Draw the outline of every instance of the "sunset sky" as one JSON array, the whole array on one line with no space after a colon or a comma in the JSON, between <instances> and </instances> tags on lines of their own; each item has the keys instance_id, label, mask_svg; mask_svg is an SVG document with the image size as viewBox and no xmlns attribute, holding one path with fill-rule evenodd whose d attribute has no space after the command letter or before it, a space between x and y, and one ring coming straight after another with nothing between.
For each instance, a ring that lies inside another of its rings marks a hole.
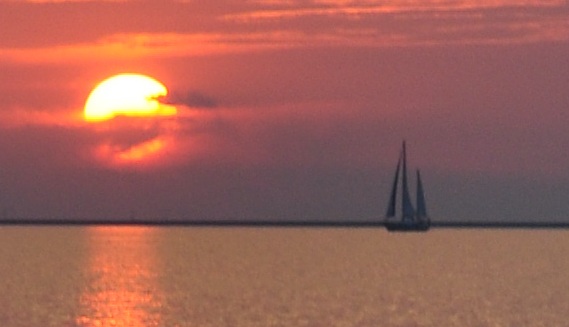
<instances>
[{"instance_id":1,"label":"sunset sky","mask_svg":"<svg viewBox=\"0 0 569 327\"><path fill-rule=\"evenodd\" d=\"M566 1L546 0L443 1L437 0L351 1L347 0L93 1L38 0L34 1L0 0L0 214L2 218L280 219L381 219L385 214L389 190L402 140L407 139L409 168L421 167L429 212L433 220L569 220L569 6ZM177 114L151 117L119 117L103 122L87 122L82 115L86 101L96 84L118 73L137 73L151 76L165 85L170 94L157 100L176 108Z\"/></svg>"}]
</instances>

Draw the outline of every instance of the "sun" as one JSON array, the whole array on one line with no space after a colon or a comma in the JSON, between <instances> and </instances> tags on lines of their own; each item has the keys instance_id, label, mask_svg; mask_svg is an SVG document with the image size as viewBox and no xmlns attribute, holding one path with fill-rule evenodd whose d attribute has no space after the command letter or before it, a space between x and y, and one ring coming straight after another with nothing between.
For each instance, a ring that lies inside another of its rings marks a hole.
<instances>
[{"instance_id":1,"label":"sun","mask_svg":"<svg viewBox=\"0 0 569 327\"><path fill-rule=\"evenodd\" d=\"M121 73L108 78L99 83L91 92L86 101L83 114L85 120L98 138L91 148L90 157L95 159L106 167L113 168L142 169L162 166L171 161L171 154L175 153L177 146L177 133L178 127L176 107L161 102L159 98L166 97L168 90L162 83L151 77L145 75L132 73Z\"/></svg>"},{"instance_id":2,"label":"sun","mask_svg":"<svg viewBox=\"0 0 569 327\"><path fill-rule=\"evenodd\" d=\"M176 115L176 107L165 104L159 102L157 98L167 96L167 89L162 83L151 77L145 75L132 73L122 73L111 77L100 82L91 92L86 101L84 112L84 119L89 122L99 122L109 120L118 116L139 117L169 116Z\"/></svg>"}]
</instances>

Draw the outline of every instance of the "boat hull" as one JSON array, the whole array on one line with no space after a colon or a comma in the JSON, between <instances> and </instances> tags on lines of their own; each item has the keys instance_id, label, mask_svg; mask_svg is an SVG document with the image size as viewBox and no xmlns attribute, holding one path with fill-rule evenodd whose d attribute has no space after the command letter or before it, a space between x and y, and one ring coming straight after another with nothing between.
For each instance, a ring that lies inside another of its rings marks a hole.
<instances>
[{"instance_id":1,"label":"boat hull","mask_svg":"<svg viewBox=\"0 0 569 327\"><path fill-rule=\"evenodd\" d=\"M411 223L399 221L386 221L384 224L388 231L409 232L424 232L430 229L430 221L420 221Z\"/></svg>"}]
</instances>

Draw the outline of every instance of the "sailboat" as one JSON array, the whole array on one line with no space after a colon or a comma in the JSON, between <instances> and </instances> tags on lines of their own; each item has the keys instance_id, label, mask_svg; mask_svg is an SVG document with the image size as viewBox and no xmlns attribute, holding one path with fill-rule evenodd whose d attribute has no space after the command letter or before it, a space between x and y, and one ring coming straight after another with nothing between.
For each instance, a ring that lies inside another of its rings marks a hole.
<instances>
[{"instance_id":1,"label":"sailboat","mask_svg":"<svg viewBox=\"0 0 569 327\"><path fill-rule=\"evenodd\" d=\"M413 206L410 196L407 180L406 145L404 140L397 165L390 195L387 212L384 224L388 231L425 231L429 229L430 225L430 220L427 214L425 198L419 169L416 173L417 182L416 195L416 210ZM399 183L399 176L401 173L401 195L402 199L401 204L401 217L396 217L397 194Z\"/></svg>"}]
</instances>

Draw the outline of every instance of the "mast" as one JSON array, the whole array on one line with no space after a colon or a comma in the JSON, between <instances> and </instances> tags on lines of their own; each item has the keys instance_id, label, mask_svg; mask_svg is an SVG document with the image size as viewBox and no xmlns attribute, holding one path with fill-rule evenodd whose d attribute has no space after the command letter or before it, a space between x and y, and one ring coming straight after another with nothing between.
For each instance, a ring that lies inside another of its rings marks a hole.
<instances>
[{"instance_id":1,"label":"mast","mask_svg":"<svg viewBox=\"0 0 569 327\"><path fill-rule=\"evenodd\" d=\"M403 214L402 220L407 222L409 221L413 221L415 217L415 212L412 204L410 198L408 187L407 179L406 156L406 146L405 141L403 141L402 154L402 164L403 168L402 177L402 216Z\"/></svg>"},{"instance_id":2,"label":"mast","mask_svg":"<svg viewBox=\"0 0 569 327\"><path fill-rule=\"evenodd\" d=\"M419 218L423 218L427 217L426 202L425 200L423 188L419 170L417 170L417 203L416 201L417 207L417 215Z\"/></svg>"},{"instance_id":3,"label":"mast","mask_svg":"<svg viewBox=\"0 0 569 327\"><path fill-rule=\"evenodd\" d=\"M397 196L396 195L397 191L399 174L401 163L401 154L400 154L395 173L395 175L390 196L386 217L393 217L395 216L396 204L396 200Z\"/></svg>"}]
</instances>

